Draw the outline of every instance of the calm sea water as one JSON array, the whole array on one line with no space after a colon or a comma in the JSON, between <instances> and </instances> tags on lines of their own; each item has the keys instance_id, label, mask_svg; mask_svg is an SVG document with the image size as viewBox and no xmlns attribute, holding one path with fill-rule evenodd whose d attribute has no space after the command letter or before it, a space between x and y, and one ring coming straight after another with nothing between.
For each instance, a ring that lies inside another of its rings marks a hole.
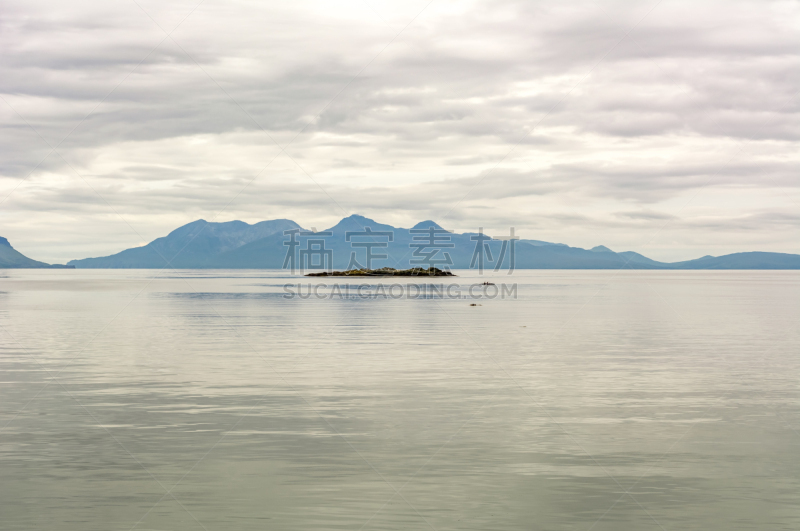
<instances>
[{"instance_id":1,"label":"calm sea water","mask_svg":"<svg viewBox=\"0 0 800 531\"><path fill-rule=\"evenodd\" d=\"M210 530L456 529L485 530L799 529L800 521L800 275L796 272L521 271L492 277L494 282L517 282L518 299L284 299L283 283L299 281L277 271L62 271L0 271L0 527L9 530L205 529ZM460 271L462 287L488 278Z\"/></svg>"}]
</instances>

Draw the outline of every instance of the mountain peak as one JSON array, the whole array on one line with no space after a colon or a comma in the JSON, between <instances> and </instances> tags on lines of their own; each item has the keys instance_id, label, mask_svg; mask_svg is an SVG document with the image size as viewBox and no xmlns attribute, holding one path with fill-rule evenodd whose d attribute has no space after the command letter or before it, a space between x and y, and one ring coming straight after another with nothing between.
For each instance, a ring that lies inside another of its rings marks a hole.
<instances>
[{"instance_id":1,"label":"mountain peak","mask_svg":"<svg viewBox=\"0 0 800 531\"><path fill-rule=\"evenodd\" d=\"M168 234L168 236L181 236L191 232L208 223L203 219L199 219L192 222L186 224L175 229Z\"/></svg>"},{"instance_id":2,"label":"mountain peak","mask_svg":"<svg viewBox=\"0 0 800 531\"><path fill-rule=\"evenodd\" d=\"M3 246L11 247L11 246L7 239L3 237L0 237L0 245L5 245Z\"/></svg>"},{"instance_id":3,"label":"mountain peak","mask_svg":"<svg viewBox=\"0 0 800 531\"><path fill-rule=\"evenodd\" d=\"M368 225L372 226L377 225L382 225L374 220L358 214L352 214L342 219L339 223L348 222L356 223L363 227L364 226Z\"/></svg>"},{"instance_id":4,"label":"mountain peak","mask_svg":"<svg viewBox=\"0 0 800 531\"><path fill-rule=\"evenodd\" d=\"M343 230L348 231L362 231L366 227L370 227L374 229L382 230L388 226L377 222L371 219L358 214L353 214L346 217L341 220L334 226L326 230L335 231L339 231Z\"/></svg>"},{"instance_id":5,"label":"mountain peak","mask_svg":"<svg viewBox=\"0 0 800 531\"><path fill-rule=\"evenodd\" d=\"M613 253L613 251L605 246L601 245L600 245L590 249L590 251L595 252L604 252Z\"/></svg>"},{"instance_id":6,"label":"mountain peak","mask_svg":"<svg viewBox=\"0 0 800 531\"><path fill-rule=\"evenodd\" d=\"M440 225L435 222L431 220L427 220L418 223L411 229L427 229L431 227L433 227L437 229L443 229Z\"/></svg>"}]
</instances>

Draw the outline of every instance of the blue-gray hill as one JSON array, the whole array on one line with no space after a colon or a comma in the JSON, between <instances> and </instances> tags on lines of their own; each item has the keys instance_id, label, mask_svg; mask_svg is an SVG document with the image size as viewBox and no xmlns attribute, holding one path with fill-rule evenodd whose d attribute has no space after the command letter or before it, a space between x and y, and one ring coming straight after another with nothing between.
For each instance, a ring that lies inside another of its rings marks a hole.
<instances>
[{"instance_id":1,"label":"blue-gray hill","mask_svg":"<svg viewBox=\"0 0 800 531\"><path fill-rule=\"evenodd\" d=\"M0 236L0 268L67 268L67 266L61 265L53 265L31 259L14 249L6 238Z\"/></svg>"},{"instance_id":2,"label":"blue-gray hill","mask_svg":"<svg viewBox=\"0 0 800 531\"><path fill-rule=\"evenodd\" d=\"M280 269L284 264L288 238L282 231L301 228L291 220L282 219L261 222L252 225L239 221L212 224L201 219L183 226L143 247L129 249L107 257L74 260L68 263L80 268L160 268ZM762 252L739 253L675 263L660 262L631 251L617 252L601 245L589 250L537 240L518 240L515 246L515 268L523 269L800 269L800 255ZM331 235L312 234L308 230L302 235L296 235L297 251L308 248L310 240L323 241L332 258L330 265L334 269L390 267L404 269L426 265L420 261L425 252L415 247L421 235L404 228L396 228L359 215L351 215L327 230ZM416 224L413 229L433 228L453 246L441 250L434 258L443 258L443 253L448 253L452 269L471 268L477 233L445 233L436 222L429 220ZM484 261L484 269L494 269L498 259L503 253L503 241L490 239L485 244L493 259ZM386 242L389 247L373 248L373 254L388 256L366 264L366 248L351 243ZM348 232L364 232L367 227L373 232L392 232L392 242L381 236L347 236ZM508 248L499 269L507 269L510 263ZM438 268L449 264L433 263Z\"/></svg>"},{"instance_id":3,"label":"blue-gray hill","mask_svg":"<svg viewBox=\"0 0 800 531\"><path fill-rule=\"evenodd\" d=\"M674 269L718 269L741 270L751 269L758 270L791 269L800 269L800 255L783 253L761 252L741 252L718 257L706 256L699 259L670 264Z\"/></svg>"},{"instance_id":4,"label":"blue-gray hill","mask_svg":"<svg viewBox=\"0 0 800 531\"><path fill-rule=\"evenodd\" d=\"M208 222L201 219L178 228L165 237L159 238L142 247L132 248L110 256L70 261L68 264L80 268L140 268L144 269L169 267L190 269L213 267L213 261L219 255L238 248L253 241L264 238L276 233L282 235L283 231L300 227L293 221L282 219L261 222L251 225L241 221L233 221L220 223Z\"/></svg>"}]
</instances>

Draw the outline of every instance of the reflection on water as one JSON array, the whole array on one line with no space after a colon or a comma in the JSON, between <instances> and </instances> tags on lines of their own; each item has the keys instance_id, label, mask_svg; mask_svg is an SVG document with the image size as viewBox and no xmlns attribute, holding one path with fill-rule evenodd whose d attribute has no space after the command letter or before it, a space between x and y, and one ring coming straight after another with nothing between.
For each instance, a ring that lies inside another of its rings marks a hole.
<instances>
[{"instance_id":1,"label":"reflection on water","mask_svg":"<svg viewBox=\"0 0 800 531\"><path fill-rule=\"evenodd\" d=\"M477 308L464 300L285 300L282 285L299 279L264 271L28 271L5 271L0 278L0 509L2 529L106 530L111 529L609 529L800 529L800 404L798 400L800 277L796 272L517 271L518 300L483 300ZM487 280L462 271L457 283Z\"/></svg>"}]
</instances>

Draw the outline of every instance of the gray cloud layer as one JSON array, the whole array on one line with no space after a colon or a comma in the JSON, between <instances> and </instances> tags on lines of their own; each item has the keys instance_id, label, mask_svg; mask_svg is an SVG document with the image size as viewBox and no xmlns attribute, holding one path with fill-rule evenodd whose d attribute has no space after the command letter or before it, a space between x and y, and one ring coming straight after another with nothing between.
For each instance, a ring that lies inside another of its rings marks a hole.
<instances>
[{"instance_id":1,"label":"gray cloud layer","mask_svg":"<svg viewBox=\"0 0 800 531\"><path fill-rule=\"evenodd\" d=\"M0 118L0 201L0 233L33 257L55 261L107 253L147 241L195 218L250 221L287 216L306 226L326 226L352 211L403 226L433 218L458 231L482 226L504 233L513 224L524 237L635 250L666 260L745 250L798 251L799 172L800 4L793 2L642 2L571 3L425 2L381 3L367 0L348 3L176 2L136 2L1 2Z\"/></svg>"}]
</instances>

